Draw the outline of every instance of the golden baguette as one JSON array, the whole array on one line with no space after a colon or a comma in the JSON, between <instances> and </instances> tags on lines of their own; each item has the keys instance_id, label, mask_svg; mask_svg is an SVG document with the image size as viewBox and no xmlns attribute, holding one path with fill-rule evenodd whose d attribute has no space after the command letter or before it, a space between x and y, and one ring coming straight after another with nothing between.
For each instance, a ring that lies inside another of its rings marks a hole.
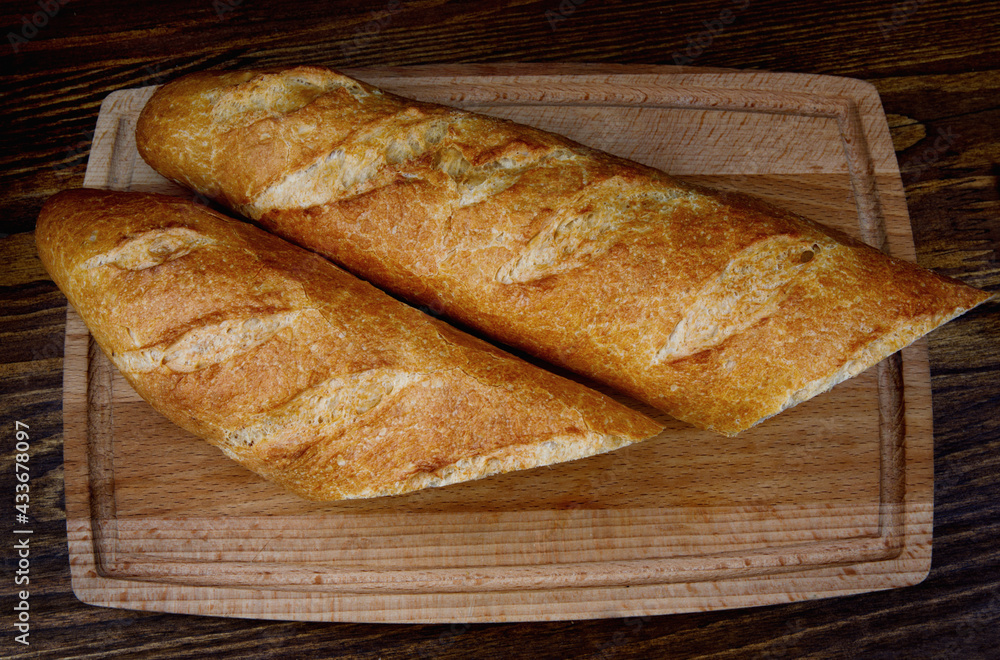
<instances>
[{"instance_id":1,"label":"golden baguette","mask_svg":"<svg viewBox=\"0 0 1000 660\"><path fill-rule=\"evenodd\" d=\"M256 228L182 199L151 194L79 190L62 192L46 202L37 223L36 239L42 262L113 363L146 401L172 421L215 445L249 469L308 499L327 500L391 495L584 457L612 450L656 434L662 427L647 417L588 388L530 365L416 310L348 274L326 260Z\"/></svg>"},{"instance_id":2,"label":"golden baguette","mask_svg":"<svg viewBox=\"0 0 1000 660\"><path fill-rule=\"evenodd\" d=\"M363 278L513 346L613 386L699 427L733 435L858 373L989 297L986 293L883 254L826 227L745 196L713 192L677 181L661 172L523 125L441 106L406 100L321 67L299 67L280 71L207 72L186 76L157 90L138 119L137 142L142 157L163 175L212 197L283 237L327 256Z\"/></svg>"}]
</instances>

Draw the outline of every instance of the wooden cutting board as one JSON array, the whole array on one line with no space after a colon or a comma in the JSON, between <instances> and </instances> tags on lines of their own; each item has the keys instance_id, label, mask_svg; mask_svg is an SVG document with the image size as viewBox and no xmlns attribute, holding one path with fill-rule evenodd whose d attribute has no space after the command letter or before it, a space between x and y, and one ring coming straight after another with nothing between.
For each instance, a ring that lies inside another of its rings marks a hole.
<instances>
[{"instance_id":1,"label":"wooden cutting board","mask_svg":"<svg viewBox=\"0 0 1000 660\"><path fill-rule=\"evenodd\" d=\"M394 622L485 622L633 616L769 604L907 586L922 581L930 567L933 482L929 369L923 341L831 391L732 439L669 420L660 437L607 455L398 497L330 504L304 502L255 476L152 411L107 361L72 308L67 319L64 404L67 524L74 591L86 603L158 611L276 619ZM879 245L897 257L915 259L903 189L881 104L874 87L856 80L809 75L651 67L455 66L348 71L389 91L520 120L705 184L750 192ZM156 175L137 155L133 134L136 118L153 88L116 91L101 106L85 186L192 196Z\"/></svg>"}]
</instances>

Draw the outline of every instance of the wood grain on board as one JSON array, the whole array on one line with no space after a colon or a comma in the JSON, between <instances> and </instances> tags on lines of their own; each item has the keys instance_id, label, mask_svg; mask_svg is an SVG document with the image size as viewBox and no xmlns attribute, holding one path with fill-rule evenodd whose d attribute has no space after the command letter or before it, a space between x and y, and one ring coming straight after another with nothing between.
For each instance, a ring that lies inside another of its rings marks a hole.
<instances>
[{"instance_id":1,"label":"wood grain on board","mask_svg":"<svg viewBox=\"0 0 1000 660\"><path fill-rule=\"evenodd\" d=\"M598 618L739 607L891 588L920 582L930 568L933 486L930 390L926 343L919 342L891 360L733 439L668 420L665 432L649 441L607 455L398 497L330 504L305 503L262 480L164 419L136 396L95 345L72 309L67 316L64 405L67 521L74 592L87 603L160 611L302 620L467 622ZM911 260L915 259L907 212L886 119L874 88L856 80L810 75L644 68L613 73L545 72L545 66L452 66L357 70L348 73L403 95L465 107L529 123L714 187L749 191ZM135 152L133 123L152 88L114 92L100 110L85 186L191 195L154 174Z\"/></svg>"}]
</instances>

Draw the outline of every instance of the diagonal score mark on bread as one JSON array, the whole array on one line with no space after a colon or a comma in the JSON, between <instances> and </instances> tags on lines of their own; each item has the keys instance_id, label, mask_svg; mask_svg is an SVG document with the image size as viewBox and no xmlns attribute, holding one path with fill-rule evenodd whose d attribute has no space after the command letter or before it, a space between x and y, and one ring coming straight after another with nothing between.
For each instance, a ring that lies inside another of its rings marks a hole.
<instances>
[{"instance_id":1,"label":"diagonal score mark on bread","mask_svg":"<svg viewBox=\"0 0 1000 660\"><path fill-rule=\"evenodd\" d=\"M806 269L820 266L827 252L837 248L835 243L816 239L778 235L758 242L735 255L721 271L693 294L684 306L685 313L672 329L665 344L655 353L654 363L682 358L713 347L776 312L788 294L789 287Z\"/></svg>"},{"instance_id":2,"label":"diagonal score mark on bread","mask_svg":"<svg viewBox=\"0 0 1000 660\"><path fill-rule=\"evenodd\" d=\"M324 94L339 88L356 97L361 97L367 94L362 86L345 77L338 78L317 74L303 69L297 76L264 76L252 79L240 86L228 89L215 98L212 109L213 119L221 123L245 124L248 115L256 120L284 115L306 106Z\"/></svg>"},{"instance_id":3,"label":"diagonal score mark on bread","mask_svg":"<svg viewBox=\"0 0 1000 660\"><path fill-rule=\"evenodd\" d=\"M188 228L182 227L174 227L145 231L127 238L126 241L111 250L92 257L81 265L84 270L107 265L112 265L129 270L141 270L154 267L189 254L196 249L214 244L214 240Z\"/></svg>"},{"instance_id":4,"label":"diagonal score mark on bread","mask_svg":"<svg viewBox=\"0 0 1000 660\"><path fill-rule=\"evenodd\" d=\"M435 152L435 167L446 174L456 184L458 196L455 208L466 208L479 203L506 190L515 184L528 169L537 167L570 166L577 157L573 152L565 149L556 149L548 153L519 152L508 147L505 154L477 165L471 164L460 149L448 144Z\"/></svg>"},{"instance_id":5,"label":"diagonal score mark on bread","mask_svg":"<svg viewBox=\"0 0 1000 660\"><path fill-rule=\"evenodd\" d=\"M305 389L284 404L261 415L252 423L226 433L226 443L233 447L251 447L273 435L293 419L306 420L320 433L329 434L344 430L358 418L410 385L427 380L430 376L426 374L383 368L348 374L329 379L313 387Z\"/></svg>"},{"instance_id":6,"label":"diagonal score mark on bread","mask_svg":"<svg viewBox=\"0 0 1000 660\"><path fill-rule=\"evenodd\" d=\"M706 204L690 191L678 190L646 190L635 182L612 177L607 180L584 189L567 205L551 214L541 229L516 256L501 267L495 278L502 284L527 283L583 266L590 260L608 251L618 242L628 240L634 234L662 230L662 226L648 220L658 214L668 214L679 205ZM636 214L635 209L640 207L645 210Z\"/></svg>"},{"instance_id":7,"label":"diagonal score mark on bread","mask_svg":"<svg viewBox=\"0 0 1000 660\"><path fill-rule=\"evenodd\" d=\"M117 366L125 370L138 373L147 373L162 367L177 373L188 373L205 369L213 365L225 362L250 351L268 341L284 329L289 328L308 310L291 310L268 315L257 315L246 318L231 318L198 326L189 330L177 340L156 345L117 353L114 357Z\"/></svg>"}]
</instances>

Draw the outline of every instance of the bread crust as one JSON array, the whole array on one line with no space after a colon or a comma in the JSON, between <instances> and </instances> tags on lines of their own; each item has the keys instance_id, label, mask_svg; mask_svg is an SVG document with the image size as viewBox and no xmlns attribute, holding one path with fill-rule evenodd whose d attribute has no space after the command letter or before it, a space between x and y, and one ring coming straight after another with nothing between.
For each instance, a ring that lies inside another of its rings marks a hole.
<instances>
[{"instance_id":1,"label":"bread crust","mask_svg":"<svg viewBox=\"0 0 1000 660\"><path fill-rule=\"evenodd\" d=\"M397 97L322 67L298 67L286 70L191 74L156 91L139 118L136 141L143 158L162 174L213 197L287 239L325 255L361 277L508 344L612 386L692 424L731 436L864 370L943 323L986 300L990 295L884 254L818 224L746 196L710 191L678 181L659 171L579 145L567 139L515 123Z\"/></svg>"},{"instance_id":2,"label":"bread crust","mask_svg":"<svg viewBox=\"0 0 1000 660\"><path fill-rule=\"evenodd\" d=\"M526 363L388 296L323 259L246 223L233 220L184 199L152 194L75 190L57 194L44 204L35 233L42 263L89 327L96 341L138 393L164 416L213 444L249 469L307 499L330 500L398 494L598 454L656 435L663 428L652 419L586 387Z\"/></svg>"}]
</instances>

